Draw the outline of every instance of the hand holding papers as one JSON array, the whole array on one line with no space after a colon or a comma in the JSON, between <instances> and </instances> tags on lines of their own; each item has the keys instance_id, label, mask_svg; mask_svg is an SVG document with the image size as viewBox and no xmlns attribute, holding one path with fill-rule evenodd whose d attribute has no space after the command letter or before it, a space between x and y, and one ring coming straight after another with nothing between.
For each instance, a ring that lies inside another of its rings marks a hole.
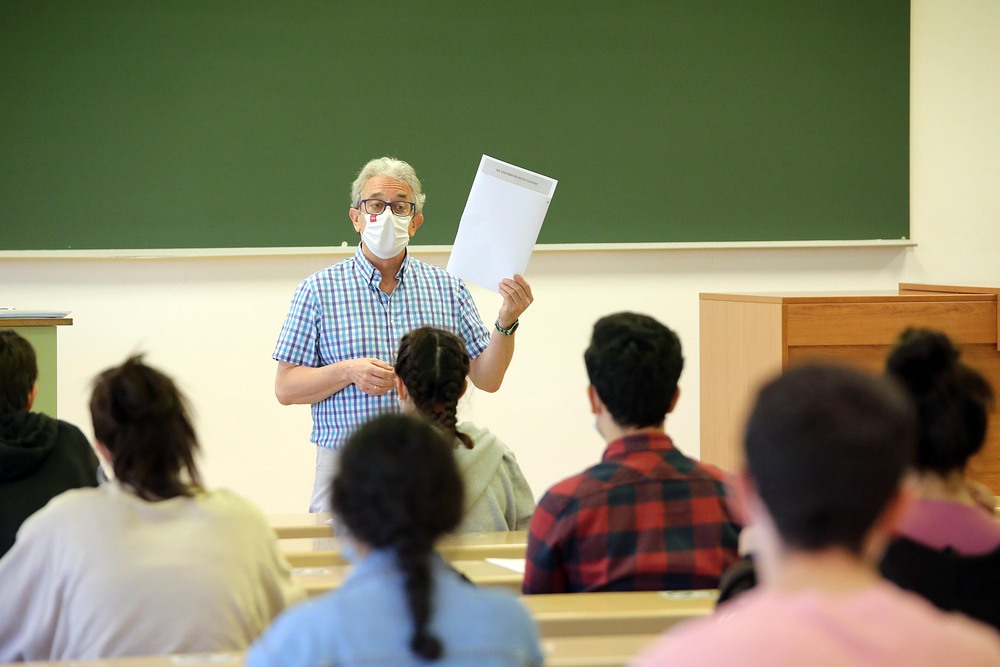
<instances>
[{"instance_id":1,"label":"hand holding papers","mask_svg":"<svg viewBox=\"0 0 1000 667\"><path fill-rule=\"evenodd\" d=\"M484 155L477 173L464 210L447 268L452 275L496 292L501 280L525 272L536 240L558 181Z\"/></svg>"}]
</instances>

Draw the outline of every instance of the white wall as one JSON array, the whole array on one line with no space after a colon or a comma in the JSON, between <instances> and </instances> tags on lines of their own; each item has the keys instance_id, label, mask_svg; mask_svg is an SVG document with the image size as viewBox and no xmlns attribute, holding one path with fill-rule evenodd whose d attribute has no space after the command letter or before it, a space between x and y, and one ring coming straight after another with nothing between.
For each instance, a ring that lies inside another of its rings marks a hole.
<instances>
[{"instance_id":1,"label":"white wall","mask_svg":"<svg viewBox=\"0 0 1000 667\"><path fill-rule=\"evenodd\" d=\"M537 298L518 331L518 349L503 388L496 395L475 391L462 405L463 416L495 430L516 452L537 495L558 479L596 461L603 449L587 409L582 355L593 321L605 313L628 309L649 313L677 330L685 347L686 369L681 381L683 397L667 428L685 451L698 453L698 292L707 291L828 290L891 289L905 279L1000 286L1000 129L1000 80L994 75L1000 65L1000 4L990 0L914 0L912 4L911 229L918 248L538 252L527 273ZM281 407L274 399L271 351L295 285L305 276L341 257L311 255L233 258L127 259L0 259L0 301L31 307L72 308L75 325L59 332L59 415L90 431L86 405L92 375L135 351L146 351L150 362L173 374L192 401L204 450L203 469L210 484L231 487L253 498L268 512L304 511L311 486L313 448L308 442L310 420L307 406ZM493 321L500 298L484 290L473 290L485 320ZM420 254L423 259L444 265L444 254Z\"/></svg>"},{"instance_id":2,"label":"white wall","mask_svg":"<svg viewBox=\"0 0 1000 667\"><path fill-rule=\"evenodd\" d=\"M911 278L1000 286L1000 75L1000 4L994 0L913 0L911 16L911 234L920 245L910 266Z\"/></svg>"}]
</instances>

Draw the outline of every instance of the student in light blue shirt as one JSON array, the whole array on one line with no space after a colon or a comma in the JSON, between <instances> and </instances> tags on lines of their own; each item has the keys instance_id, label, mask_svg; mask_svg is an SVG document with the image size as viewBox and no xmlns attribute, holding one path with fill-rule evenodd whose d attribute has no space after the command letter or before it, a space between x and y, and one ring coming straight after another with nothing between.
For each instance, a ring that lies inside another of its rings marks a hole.
<instances>
[{"instance_id":1,"label":"student in light blue shirt","mask_svg":"<svg viewBox=\"0 0 1000 667\"><path fill-rule=\"evenodd\" d=\"M246 667L325 665L405 666L434 664L443 667L524 667L542 665L537 628L524 607L510 593L480 589L464 580L434 552L435 541L458 525L463 511L463 484L448 439L426 421L409 415L386 415L369 422L352 435L343 449L332 489L332 511L349 532L355 569L340 589L286 611L246 653Z\"/></svg>"}]
</instances>

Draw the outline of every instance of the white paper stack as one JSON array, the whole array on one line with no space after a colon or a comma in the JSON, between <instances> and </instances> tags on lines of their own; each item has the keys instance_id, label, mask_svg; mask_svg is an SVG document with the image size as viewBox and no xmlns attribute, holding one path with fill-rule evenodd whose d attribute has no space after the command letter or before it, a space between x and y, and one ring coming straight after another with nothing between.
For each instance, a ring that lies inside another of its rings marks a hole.
<instances>
[{"instance_id":1,"label":"white paper stack","mask_svg":"<svg viewBox=\"0 0 1000 667\"><path fill-rule=\"evenodd\" d=\"M502 279L525 273L536 241L557 183L555 180L484 155L482 159L463 213L447 268L452 275L498 293L498 285Z\"/></svg>"}]
</instances>

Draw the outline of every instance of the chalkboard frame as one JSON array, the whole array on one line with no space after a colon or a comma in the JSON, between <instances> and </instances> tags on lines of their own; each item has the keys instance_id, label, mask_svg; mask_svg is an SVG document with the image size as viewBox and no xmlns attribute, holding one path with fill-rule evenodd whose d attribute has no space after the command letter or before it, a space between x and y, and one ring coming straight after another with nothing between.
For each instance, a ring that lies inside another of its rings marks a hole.
<instances>
[{"instance_id":1,"label":"chalkboard frame","mask_svg":"<svg viewBox=\"0 0 1000 667\"><path fill-rule=\"evenodd\" d=\"M429 197L416 245L449 246L482 152L561 181L538 242L546 246L641 247L676 244L906 240L909 235L909 5L908 1L815 3L775 0L700 3L668 0L604 3L317 2L97 0L78 5L7 0L0 7L0 172L1 251L337 247L357 243L347 217L349 182L366 159L385 153L412 161Z\"/></svg>"}]
</instances>

